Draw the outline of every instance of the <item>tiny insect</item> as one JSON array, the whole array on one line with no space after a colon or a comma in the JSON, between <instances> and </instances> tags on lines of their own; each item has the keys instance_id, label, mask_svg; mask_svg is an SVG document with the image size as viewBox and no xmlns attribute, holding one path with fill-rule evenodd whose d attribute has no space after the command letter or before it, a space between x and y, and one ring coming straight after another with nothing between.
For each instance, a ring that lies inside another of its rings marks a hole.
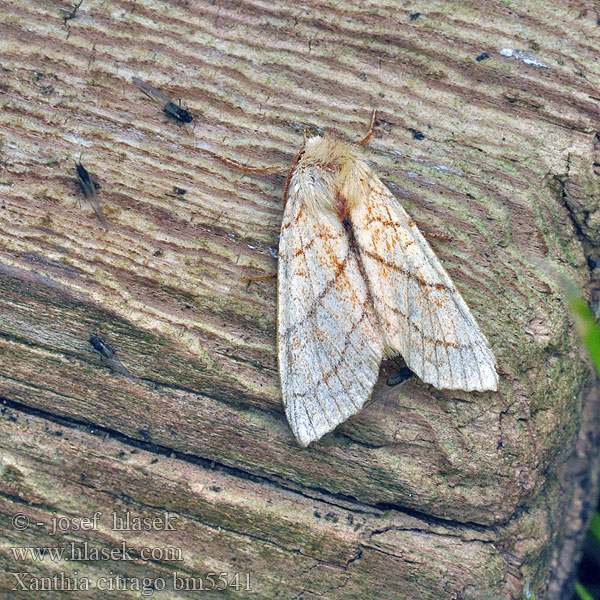
<instances>
[{"instance_id":1,"label":"tiny insect","mask_svg":"<svg viewBox=\"0 0 600 600\"><path fill-rule=\"evenodd\" d=\"M373 391L382 359L400 355L419 379L440 389L497 390L498 382L495 358L489 344L456 287L413 220L361 156L360 148L373 134L375 123L375 113L368 136L353 146L330 134L309 138L295 158L287 176L279 247L278 278L278 358L283 401L288 422L302 447L318 439L361 410Z\"/></svg>"},{"instance_id":2,"label":"tiny insect","mask_svg":"<svg viewBox=\"0 0 600 600\"><path fill-rule=\"evenodd\" d=\"M111 359L115 356L115 351L110 347L106 341L101 338L97 336L90 336L89 342L98 353L105 359Z\"/></svg>"},{"instance_id":3,"label":"tiny insect","mask_svg":"<svg viewBox=\"0 0 600 600\"><path fill-rule=\"evenodd\" d=\"M133 381L138 381L127 370L119 359L115 357L116 353L105 340L98 336L91 335L88 341L103 360L105 360L113 370Z\"/></svg>"},{"instance_id":4,"label":"tiny insect","mask_svg":"<svg viewBox=\"0 0 600 600\"><path fill-rule=\"evenodd\" d=\"M67 21L75 18L77 14L78 9L79 9L83 2L83 0L80 0L78 4L73 5L71 9L70 10L61 8L60 11L64 12L63 20L64 20L66 25Z\"/></svg>"},{"instance_id":5,"label":"tiny insect","mask_svg":"<svg viewBox=\"0 0 600 600\"><path fill-rule=\"evenodd\" d=\"M183 108L171 100L171 99L158 89L134 76L131 81L146 95L161 106L164 113L168 116L182 123L188 123L192 122L193 118L189 111Z\"/></svg>"},{"instance_id":6,"label":"tiny insect","mask_svg":"<svg viewBox=\"0 0 600 600\"><path fill-rule=\"evenodd\" d=\"M86 168L82 165L80 156L79 162L75 161L77 179L80 185L82 192L94 210L101 223L105 228L109 227L101 209L101 204L97 196L97 185L93 180Z\"/></svg>"},{"instance_id":7,"label":"tiny insect","mask_svg":"<svg viewBox=\"0 0 600 600\"><path fill-rule=\"evenodd\" d=\"M411 378L413 375L412 371L406 367L402 367L394 373L387 378L386 383L388 386L393 387L397 386Z\"/></svg>"},{"instance_id":8,"label":"tiny insect","mask_svg":"<svg viewBox=\"0 0 600 600\"><path fill-rule=\"evenodd\" d=\"M172 193L166 193L167 196L176 198L184 195L187 193L187 189L181 188L177 186L173 186L172 191Z\"/></svg>"}]
</instances>

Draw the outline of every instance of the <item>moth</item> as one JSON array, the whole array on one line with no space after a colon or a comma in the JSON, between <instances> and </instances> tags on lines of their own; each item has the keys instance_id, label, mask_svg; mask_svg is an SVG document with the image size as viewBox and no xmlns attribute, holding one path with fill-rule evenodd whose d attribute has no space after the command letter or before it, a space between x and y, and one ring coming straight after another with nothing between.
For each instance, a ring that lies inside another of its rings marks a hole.
<instances>
[{"instance_id":1,"label":"moth","mask_svg":"<svg viewBox=\"0 0 600 600\"><path fill-rule=\"evenodd\" d=\"M409 368L424 382L439 388L472 391L497 390L498 378L494 354L463 298L413 220L361 156L361 147L371 136L375 123L375 113L368 136L353 146L330 134L307 139L288 172L284 197L284 209L279 246L278 279L278 360L284 408L293 433L303 447L317 440L360 411L372 392L383 359L401 355Z\"/></svg>"},{"instance_id":2,"label":"moth","mask_svg":"<svg viewBox=\"0 0 600 600\"><path fill-rule=\"evenodd\" d=\"M102 212L101 204L97 196L96 188L96 184L92 179L86 168L82 165L80 156L79 162L75 162L77 179L80 185L82 192L94 210L101 223L105 228L109 227L107 222Z\"/></svg>"},{"instance_id":3,"label":"moth","mask_svg":"<svg viewBox=\"0 0 600 600\"><path fill-rule=\"evenodd\" d=\"M409 368L424 382L442 389L460 389L468 391L498 390L498 378L495 358L488 342L455 285L410 216L362 158L360 148L371 137L374 121L368 136L353 146L332 135L309 137L290 169L279 246L278 283L278 357L283 400L288 421L302 447L322 437L360 410L371 395L382 359L401 355Z\"/></svg>"},{"instance_id":4,"label":"moth","mask_svg":"<svg viewBox=\"0 0 600 600\"><path fill-rule=\"evenodd\" d=\"M161 91L149 84L133 76L132 82L145 94L151 99L161 105L164 113L168 116L182 123L188 123L192 122L193 118L189 111L183 108L174 102Z\"/></svg>"}]
</instances>

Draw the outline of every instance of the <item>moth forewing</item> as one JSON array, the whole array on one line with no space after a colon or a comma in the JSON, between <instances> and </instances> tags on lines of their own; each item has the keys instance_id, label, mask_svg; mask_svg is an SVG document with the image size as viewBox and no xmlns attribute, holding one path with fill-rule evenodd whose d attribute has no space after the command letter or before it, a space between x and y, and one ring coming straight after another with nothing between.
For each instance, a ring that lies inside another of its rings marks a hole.
<instances>
[{"instance_id":1,"label":"moth forewing","mask_svg":"<svg viewBox=\"0 0 600 600\"><path fill-rule=\"evenodd\" d=\"M296 438L304 446L319 438L359 411L370 395L378 373L383 347L374 312L368 300L368 291L355 254L350 250L350 241L342 224L335 213L322 210L313 203L322 195L333 197L335 190L328 174L309 165L305 168L298 168L292 177L282 225L279 249L278 286L278 347L280 376L286 415Z\"/></svg>"},{"instance_id":2,"label":"moth forewing","mask_svg":"<svg viewBox=\"0 0 600 600\"><path fill-rule=\"evenodd\" d=\"M460 294L442 265L412 219L374 173L366 167L367 171L368 191L362 202L353 203L350 208L354 234L376 313L385 338L387 355L401 354L409 367L424 381L442 389L462 389L468 391L496 390L498 382L495 360L489 344Z\"/></svg>"}]
</instances>

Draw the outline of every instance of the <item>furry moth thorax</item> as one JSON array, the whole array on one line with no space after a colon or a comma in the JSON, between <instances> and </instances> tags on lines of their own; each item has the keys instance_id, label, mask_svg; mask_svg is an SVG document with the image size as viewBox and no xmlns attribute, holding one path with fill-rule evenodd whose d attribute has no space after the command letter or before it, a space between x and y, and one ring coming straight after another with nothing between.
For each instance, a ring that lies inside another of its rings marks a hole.
<instances>
[{"instance_id":1,"label":"furry moth thorax","mask_svg":"<svg viewBox=\"0 0 600 600\"><path fill-rule=\"evenodd\" d=\"M348 210L360 203L366 194L369 177L369 170L362 158L359 146L349 144L332 135L309 137L297 164L293 167L290 183L290 193L300 193L305 197L307 209L315 214L321 211L334 211L343 219L346 215Z\"/></svg>"}]
</instances>

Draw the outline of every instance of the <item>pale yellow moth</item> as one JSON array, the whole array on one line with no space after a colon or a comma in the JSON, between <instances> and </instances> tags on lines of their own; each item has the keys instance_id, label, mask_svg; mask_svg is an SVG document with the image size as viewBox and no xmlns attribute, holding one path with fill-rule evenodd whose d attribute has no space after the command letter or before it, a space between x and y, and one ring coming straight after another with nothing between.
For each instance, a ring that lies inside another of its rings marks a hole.
<instances>
[{"instance_id":1,"label":"pale yellow moth","mask_svg":"<svg viewBox=\"0 0 600 600\"><path fill-rule=\"evenodd\" d=\"M375 119L368 136L357 145L350 145L331 135L308 138L288 173L279 247L278 282L278 359L283 401L288 421L298 441L303 447L318 439L361 410L372 393L382 359L401 354L409 368L422 380L438 388L472 391L497 390L498 382L495 358L489 344L450 277L415 224L388 189L362 159L359 147L371 137Z\"/></svg>"}]
</instances>

